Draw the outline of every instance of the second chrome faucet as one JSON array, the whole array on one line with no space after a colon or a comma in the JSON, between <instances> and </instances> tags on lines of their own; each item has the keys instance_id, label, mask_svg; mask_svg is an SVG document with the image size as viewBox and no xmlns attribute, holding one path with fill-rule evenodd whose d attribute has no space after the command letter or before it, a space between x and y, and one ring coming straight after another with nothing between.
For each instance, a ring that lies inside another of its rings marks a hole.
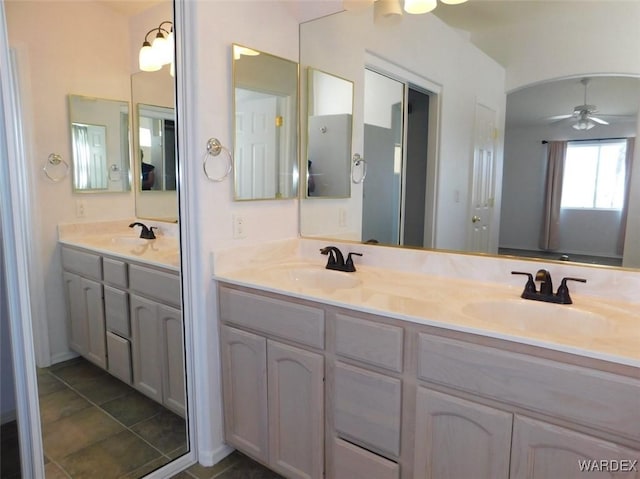
<instances>
[{"instance_id":1,"label":"second chrome faucet","mask_svg":"<svg viewBox=\"0 0 640 479\"><path fill-rule=\"evenodd\" d=\"M539 269L535 276L535 281L532 274L526 272L512 271L512 274L519 275L527 275L528 279L521 297L521 298L560 304L572 304L572 300L569 294L569 290L567 286L567 281L574 281L586 283L586 279L570 277L566 277L562 279L561 284L558 288L557 293L553 294L553 287L550 272L544 269ZM536 282L540 282L540 290L536 290Z\"/></svg>"},{"instance_id":2,"label":"second chrome faucet","mask_svg":"<svg viewBox=\"0 0 640 479\"><path fill-rule=\"evenodd\" d=\"M363 256L359 253L349 252L346 261L340 249L334 246L328 246L320 249L321 254L328 255L328 259L326 269L328 269L346 272L355 272L356 270L352 256Z\"/></svg>"}]
</instances>

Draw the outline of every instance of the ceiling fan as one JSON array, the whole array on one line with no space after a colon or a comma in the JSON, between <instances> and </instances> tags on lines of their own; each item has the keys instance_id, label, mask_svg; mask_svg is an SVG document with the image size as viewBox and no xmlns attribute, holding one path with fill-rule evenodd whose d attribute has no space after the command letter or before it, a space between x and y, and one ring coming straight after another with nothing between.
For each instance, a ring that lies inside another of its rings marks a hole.
<instances>
[{"instance_id":1,"label":"ceiling fan","mask_svg":"<svg viewBox=\"0 0 640 479\"><path fill-rule=\"evenodd\" d=\"M603 125L608 125L609 123L601 118L592 115L598 111L596 106L587 103L587 89L590 80L587 78L583 78L580 82L584 87L584 104L580 105L574 107L574 111L572 114L553 116L548 119L554 122L572 118L576 119L576 122L571 126L577 130L589 130L598 124Z\"/></svg>"}]
</instances>

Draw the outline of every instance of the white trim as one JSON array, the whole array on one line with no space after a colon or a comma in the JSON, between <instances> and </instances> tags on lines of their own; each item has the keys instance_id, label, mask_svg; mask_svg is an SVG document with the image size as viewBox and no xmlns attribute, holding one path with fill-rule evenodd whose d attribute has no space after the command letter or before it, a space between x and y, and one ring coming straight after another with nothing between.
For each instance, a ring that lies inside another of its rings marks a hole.
<instances>
[{"instance_id":1,"label":"white trim","mask_svg":"<svg viewBox=\"0 0 640 479\"><path fill-rule=\"evenodd\" d=\"M0 89L1 97L0 126L0 203L3 207L0 211L3 236L2 246L4 251L7 301L13 357L22 476L35 478L44 477L44 470L35 361L33 341L29 269L31 226L25 218L29 213L29 190L21 124L20 108L9 50L4 3L0 3L0 22L2 35L0 39Z\"/></svg>"}]
</instances>

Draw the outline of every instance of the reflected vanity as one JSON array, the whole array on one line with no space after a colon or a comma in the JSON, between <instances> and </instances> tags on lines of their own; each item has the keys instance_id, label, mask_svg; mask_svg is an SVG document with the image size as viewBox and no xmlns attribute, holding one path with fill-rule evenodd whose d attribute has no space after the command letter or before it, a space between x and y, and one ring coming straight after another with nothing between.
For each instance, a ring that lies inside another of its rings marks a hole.
<instances>
[{"instance_id":1,"label":"reflected vanity","mask_svg":"<svg viewBox=\"0 0 640 479\"><path fill-rule=\"evenodd\" d=\"M68 96L73 170L73 193L105 193L130 191L130 186L129 101L110 100L76 95Z\"/></svg>"},{"instance_id":2,"label":"reflected vanity","mask_svg":"<svg viewBox=\"0 0 640 479\"><path fill-rule=\"evenodd\" d=\"M298 183L298 63L239 45L233 45L233 73L235 128L234 145L234 200L284 199L297 197Z\"/></svg>"}]
</instances>

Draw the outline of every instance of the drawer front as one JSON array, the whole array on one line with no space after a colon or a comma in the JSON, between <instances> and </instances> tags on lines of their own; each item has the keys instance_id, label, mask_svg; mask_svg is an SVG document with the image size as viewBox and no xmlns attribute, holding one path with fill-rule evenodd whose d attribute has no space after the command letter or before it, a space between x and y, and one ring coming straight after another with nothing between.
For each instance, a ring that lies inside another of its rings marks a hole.
<instances>
[{"instance_id":1,"label":"drawer front","mask_svg":"<svg viewBox=\"0 0 640 479\"><path fill-rule=\"evenodd\" d=\"M112 331L122 336L130 337L129 304L127 292L113 288L109 286L105 285L104 290L105 317L107 330Z\"/></svg>"},{"instance_id":2,"label":"drawer front","mask_svg":"<svg viewBox=\"0 0 640 479\"><path fill-rule=\"evenodd\" d=\"M403 328L378 323L341 314L337 314L335 331L336 345L336 352L340 355L397 372L402 372L403 344Z\"/></svg>"},{"instance_id":3,"label":"drawer front","mask_svg":"<svg viewBox=\"0 0 640 479\"><path fill-rule=\"evenodd\" d=\"M120 379L128 384L132 384L131 359L131 350L129 341L110 332L106 332L107 341L108 361L108 370L111 374Z\"/></svg>"},{"instance_id":4,"label":"drawer front","mask_svg":"<svg viewBox=\"0 0 640 479\"><path fill-rule=\"evenodd\" d=\"M245 292L222 287L220 291L220 307L221 319L226 322L246 327L261 332L297 342L321 349L324 349L324 311L320 309Z\"/></svg>"},{"instance_id":5,"label":"drawer front","mask_svg":"<svg viewBox=\"0 0 640 479\"><path fill-rule=\"evenodd\" d=\"M62 247L62 265L65 270L77 273L83 276L100 281L102 278L102 258L98 255L65 247Z\"/></svg>"},{"instance_id":6,"label":"drawer front","mask_svg":"<svg viewBox=\"0 0 640 479\"><path fill-rule=\"evenodd\" d=\"M640 441L640 380L553 361L476 345L460 341L420 334L418 374L421 379L435 382L483 396L516 405L634 439Z\"/></svg>"},{"instance_id":7,"label":"drawer front","mask_svg":"<svg viewBox=\"0 0 640 479\"><path fill-rule=\"evenodd\" d=\"M127 263L117 260L109 258L103 258L103 275L104 281L110 284L124 288L128 288L127 267Z\"/></svg>"},{"instance_id":8,"label":"drawer front","mask_svg":"<svg viewBox=\"0 0 640 479\"><path fill-rule=\"evenodd\" d=\"M337 438L334 441L334 473L332 477L338 478L359 479L399 479L399 465L354 445Z\"/></svg>"},{"instance_id":9,"label":"drawer front","mask_svg":"<svg viewBox=\"0 0 640 479\"><path fill-rule=\"evenodd\" d=\"M129 265L129 273L130 289L144 296L149 297L166 304L180 308L181 304L181 292L180 279L178 275L168 272L149 268L137 265Z\"/></svg>"},{"instance_id":10,"label":"drawer front","mask_svg":"<svg viewBox=\"0 0 640 479\"><path fill-rule=\"evenodd\" d=\"M341 363L337 361L335 368L334 414L335 422L334 426L339 435L385 455L395 458L399 457L400 437L401 405L401 384L400 380Z\"/></svg>"}]
</instances>

